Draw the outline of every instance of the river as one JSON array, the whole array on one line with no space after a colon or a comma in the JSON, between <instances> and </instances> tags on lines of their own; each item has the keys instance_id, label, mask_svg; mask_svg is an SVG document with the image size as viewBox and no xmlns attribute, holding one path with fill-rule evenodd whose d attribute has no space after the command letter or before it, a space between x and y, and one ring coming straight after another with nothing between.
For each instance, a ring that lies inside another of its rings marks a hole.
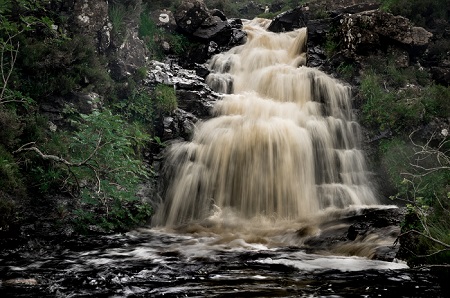
<instances>
[{"instance_id":1,"label":"river","mask_svg":"<svg viewBox=\"0 0 450 298\"><path fill-rule=\"evenodd\" d=\"M434 267L412 269L395 258L401 213L395 206L382 206L372 183L361 145L360 127L352 111L351 88L317 69L306 67L305 45L307 36L305 29L278 34L265 31L267 20L256 19L245 24L248 42L216 56L210 62L211 74L207 81L214 90L223 94L223 98L215 105L213 118L199 123L191 141L174 143L167 149L164 176L170 183L150 225L124 234L39 240L33 240L0 253L0 297L304 297L447 297L448 291L442 274L436 273Z\"/></svg>"}]
</instances>

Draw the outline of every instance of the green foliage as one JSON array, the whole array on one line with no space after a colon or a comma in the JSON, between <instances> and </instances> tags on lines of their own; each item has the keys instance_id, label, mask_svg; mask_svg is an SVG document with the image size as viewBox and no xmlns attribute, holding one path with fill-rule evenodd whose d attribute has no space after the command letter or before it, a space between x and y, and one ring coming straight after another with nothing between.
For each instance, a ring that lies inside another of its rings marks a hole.
<instances>
[{"instance_id":1,"label":"green foliage","mask_svg":"<svg viewBox=\"0 0 450 298\"><path fill-rule=\"evenodd\" d=\"M147 204L140 202L136 195L141 178L148 178L149 174L143 163L139 158L135 148L142 147L150 140L149 136L139 131L135 127L131 127L117 115L113 115L108 109L102 112L95 112L90 115L82 115L82 120L79 125L79 129L73 136L69 145L72 159L79 162L87 161L80 166L71 168L72 175L67 182L73 185L79 187L81 192L82 204L79 208L77 221L80 226L87 224L97 224L108 230L124 229L139 223L149 215L150 210ZM86 215L91 209L95 208L95 214Z\"/></svg>"},{"instance_id":2,"label":"green foliage","mask_svg":"<svg viewBox=\"0 0 450 298\"><path fill-rule=\"evenodd\" d=\"M349 81L353 78L355 71L353 64L344 63L344 62L337 67L337 71L343 79Z\"/></svg>"},{"instance_id":3,"label":"green foliage","mask_svg":"<svg viewBox=\"0 0 450 298\"><path fill-rule=\"evenodd\" d=\"M392 198L406 200L409 214L402 228L403 232L415 231L419 241L408 249L414 252L410 264L429 263L450 263L450 254L438 241L450 244L450 225L447 219L450 214L450 173L448 169L450 162L444 139L436 148L430 146L429 142L423 143L416 143L408 142L399 138L395 138L391 140L383 140L380 144L380 151L382 164L387 170L389 179L396 187L399 193Z\"/></svg>"},{"instance_id":4,"label":"green foliage","mask_svg":"<svg viewBox=\"0 0 450 298\"><path fill-rule=\"evenodd\" d=\"M70 39L55 39L36 42L31 39L24 40L23 48L19 57L20 59L21 77L24 81L18 87L22 89L27 94L35 98L46 97L50 95L63 95L75 90L82 90L86 91L95 90L100 93L105 93L112 88L112 81L103 64L99 59L94 45L92 40L86 36L81 35L77 35Z\"/></svg>"},{"instance_id":5,"label":"green foliage","mask_svg":"<svg viewBox=\"0 0 450 298\"><path fill-rule=\"evenodd\" d=\"M20 117L18 117L14 110L8 110L0 108L0 143L7 148L11 149L15 147L19 141L19 137L21 134L23 128L21 122Z\"/></svg>"},{"instance_id":6,"label":"green foliage","mask_svg":"<svg viewBox=\"0 0 450 298\"><path fill-rule=\"evenodd\" d=\"M173 53L179 55L183 54L190 46L190 43L186 36L176 33L171 33L166 31L162 28L158 28L150 16L150 12L146 10L140 15L139 35L144 41L152 55L156 58L162 58L164 51L161 45L165 42L169 43L170 51Z\"/></svg>"},{"instance_id":7,"label":"green foliage","mask_svg":"<svg viewBox=\"0 0 450 298\"><path fill-rule=\"evenodd\" d=\"M143 39L147 46L147 47L152 55L157 58L162 56L162 50L158 45L157 41L161 32L153 21L146 10L140 15L139 33L139 37Z\"/></svg>"},{"instance_id":8,"label":"green foliage","mask_svg":"<svg viewBox=\"0 0 450 298\"><path fill-rule=\"evenodd\" d=\"M126 12L125 6L124 5L120 3L116 3L109 6L109 10L108 14L109 16L109 20L111 21L113 33L116 34L123 34L125 28L124 19Z\"/></svg>"},{"instance_id":9,"label":"green foliage","mask_svg":"<svg viewBox=\"0 0 450 298\"><path fill-rule=\"evenodd\" d=\"M334 36L332 33L328 33L325 40L324 49L327 57L331 57L337 52L339 45Z\"/></svg>"},{"instance_id":10,"label":"green foliage","mask_svg":"<svg viewBox=\"0 0 450 298\"><path fill-rule=\"evenodd\" d=\"M450 91L449 87L432 84L428 76L422 69L415 67L408 67L404 68L398 67L393 57L389 57L386 61L378 58L373 58L369 61L370 69L366 71L362 78L360 91L364 101L363 108L363 121L370 125L384 130L388 129L394 132L404 132L409 133L416 127L429 120L433 117L446 117L449 115Z\"/></svg>"},{"instance_id":11,"label":"green foliage","mask_svg":"<svg viewBox=\"0 0 450 298\"><path fill-rule=\"evenodd\" d=\"M7 194L12 195L22 195L25 193L25 189L22 178L20 173L19 168L13 156L0 144L0 200L2 196Z\"/></svg>"},{"instance_id":12,"label":"green foliage","mask_svg":"<svg viewBox=\"0 0 450 298\"><path fill-rule=\"evenodd\" d=\"M446 87L439 85L429 85L423 90L422 97L422 102L424 106L428 116L447 117L450 115L450 87Z\"/></svg>"},{"instance_id":13,"label":"green foliage","mask_svg":"<svg viewBox=\"0 0 450 298\"><path fill-rule=\"evenodd\" d=\"M124 116L129 122L137 122L141 124L146 126L150 126L153 122L154 118L154 113L153 100L148 92L144 90L134 90L130 96L126 100L122 100L115 104L116 108L120 111L120 114Z\"/></svg>"},{"instance_id":14,"label":"green foliage","mask_svg":"<svg viewBox=\"0 0 450 298\"><path fill-rule=\"evenodd\" d=\"M171 85L158 84L160 85L157 85L154 92L155 94L155 105L158 111L159 111L166 114L170 113L177 108L177 102L176 93L174 87Z\"/></svg>"},{"instance_id":15,"label":"green foliage","mask_svg":"<svg viewBox=\"0 0 450 298\"><path fill-rule=\"evenodd\" d=\"M430 23L437 19L441 19L448 20L450 11L446 8L450 7L450 0L431 0L427 1L417 0L381 0L381 8L386 11L390 12L396 15L401 15L407 17L420 26L425 26Z\"/></svg>"}]
</instances>

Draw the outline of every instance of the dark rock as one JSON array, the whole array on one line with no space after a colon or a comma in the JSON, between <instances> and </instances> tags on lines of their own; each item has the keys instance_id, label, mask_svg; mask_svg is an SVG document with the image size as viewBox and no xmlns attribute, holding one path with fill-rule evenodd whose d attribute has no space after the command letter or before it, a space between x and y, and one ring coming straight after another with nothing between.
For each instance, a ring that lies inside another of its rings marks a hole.
<instances>
[{"instance_id":1,"label":"dark rock","mask_svg":"<svg viewBox=\"0 0 450 298\"><path fill-rule=\"evenodd\" d=\"M217 9L214 9L210 11L211 15L214 16L218 17L223 21L227 21L227 18L223 12Z\"/></svg>"},{"instance_id":2,"label":"dark rock","mask_svg":"<svg viewBox=\"0 0 450 298\"><path fill-rule=\"evenodd\" d=\"M445 86L450 86L450 61L445 61L444 63L439 66L433 67L430 69L432 76L432 77L436 82Z\"/></svg>"},{"instance_id":3,"label":"dark rock","mask_svg":"<svg viewBox=\"0 0 450 298\"><path fill-rule=\"evenodd\" d=\"M395 16L389 13L377 10L367 11L355 14L344 14L340 20L341 25L339 31L344 43L344 47L352 52L357 53L372 48L379 48L380 42L386 40L388 44L398 43L406 47L411 51L415 51L426 48L433 34L420 27L414 27L408 19L400 16Z\"/></svg>"},{"instance_id":4,"label":"dark rock","mask_svg":"<svg viewBox=\"0 0 450 298\"><path fill-rule=\"evenodd\" d=\"M181 90L177 90L178 106L182 109L191 112L195 115L204 119L205 118L211 117L211 111L213 107L215 101L217 101L220 97L211 91L199 91Z\"/></svg>"},{"instance_id":5,"label":"dark rock","mask_svg":"<svg viewBox=\"0 0 450 298\"><path fill-rule=\"evenodd\" d=\"M219 17L213 16L206 19L198 29L194 33L193 31L193 36L203 40L213 41L220 45L227 45L232 37L232 29L230 25L227 21L222 21Z\"/></svg>"},{"instance_id":6,"label":"dark rock","mask_svg":"<svg viewBox=\"0 0 450 298\"><path fill-rule=\"evenodd\" d=\"M242 32L242 22L234 19L229 21L221 11L217 10L209 10L203 2L198 0L183 0L175 15L175 19L180 31L203 43L214 42L220 47L227 47L220 50L226 50L233 46L243 43L245 40L245 33Z\"/></svg>"},{"instance_id":7,"label":"dark rock","mask_svg":"<svg viewBox=\"0 0 450 298\"><path fill-rule=\"evenodd\" d=\"M171 140L178 138L182 138L182 139L186 140L190 139L194 131L195 123L199 120L194 115L183 110L178 108L174 112L172 116L165 117L163 121L164 129L164 133L162 137L162 141Z\"/></svg>"},{"instance_id":8,"label":"dark rock","mask_svg":"<svg viewBox=\"0 0 450 298\"><path fill-rule=\"evenodd\" d=\"M175 13L175 19L177 24L182 31L192 34L198 29L207 18L212 17L203 1L199 0L183 0Z\"/></svg>"},{"instance_id":9,"label":"dark rock","mask_svg":"<svg viewBox=\"0 0 450 298\"><path fill-rule=\"evenodd\" d=\"M115 80L119 81L124 80L134 74L135 74L138 69L145 67L146 60L147 54L147 50L143 41L139 38L137 30L133 30L129 27L128 37L117 49L116 58L110 63L109 67L111 70L111 75Z\"/></svg>"},{"instance_id":10,"label":"dark rock","mask_svg":"<svg viewBox=\"0 0 450 298\"><path fill-rule=\"evenodd\" d=\"M210 112L214 102L219 99L219 95L212 91L204 81L204 79L196 74L195 70L189 70L181 68L178 64L174 63L168 64L155 61L152 61L149 66L148 77L144 80L144 84L151 87L159 84L174 85L176 89L177 100L179 108L193 114L194 117L204 118L211 116Z\"/></svg>"},{"instance_id":11,"label":"dark rock","mask_svg":"<svg viewBox=\"0 0 450 298\"><path fill-rule=\"evenodd\" d=\"M172 12L168 10L164 9L165 10L160 10L152 11L150 14L151 19L152 19L158 28L163 28L167 31L170 32L175 32L177 28L177 24L174 16Z\"/></svg>"},{"instance_id":12,"label":"dark rock","mask_svg":"<svg viewBox=\"0 0 450 298\"><path fill-rule=\"evenodd\" d=\"M299 28L306 27L307 22L307 18L304 12L304 7L297 7L297 8L287 11L279 15L272 21L267 29L268 31L277 32L291 31Z\"/></svg>"},{"instance_id":13,"label":"dark rock","mask_svg":"<svg viewBox=\"0 0 450 298\"><path fill-rule=\"evenodd\" d=\"M310 20L307 24L307 31L308 35L307 42L307 66L312 67L319 67L325 63L327 59L324 50L322 46L326 43L328 35L333 27L333 19L319 19L317 20Z\"/></svg>"},{"instance_id":14,"label":"dark rock","mask_svg":"<svg viewBox=\"0 0 450 298\"><path fill-rule=\"evenodd\" d=\"M387 261L391 261L396 257L399 247L393 245L400 233L400 225L406 213L405 208L389 208L387 209L364 209L353 214L349 214L340 219L333 220L324 223L319 226L320 233L309 227L301 229L297 233L299 237L306 237L305 244L308 250L312 252L323 250L334 249L338 251L342 247L352 248L356 250L366 245L370 246L370 239L374 237L376 238L391 239L392 243L389 245L378 247L372 247L373 253L372 258Z\"/></svg>"}]
</instances>

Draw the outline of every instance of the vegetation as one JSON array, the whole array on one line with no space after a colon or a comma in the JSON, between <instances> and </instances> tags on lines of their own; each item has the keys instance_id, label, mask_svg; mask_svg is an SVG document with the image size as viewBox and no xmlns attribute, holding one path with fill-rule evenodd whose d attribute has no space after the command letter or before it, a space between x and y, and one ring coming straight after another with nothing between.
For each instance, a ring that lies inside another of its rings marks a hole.
<instances>
[{"instance_id":1,"label":"vegetation","mask_svg":"<svg viewBox=\"0 0 450 298\"><path fill-rule=\"evenodd\" d=\"M407 17L419 26L430 27L434 27L434 22L439 19L448 20L450 12L447 8L450 7L450 0L435 0L431 1L411 0L381 0L382 5L382 9L383 9L397 15L401 15Z\"/></svg>"},{"instance_id":2,"label":"vegetation","mask_svg":"<svg viewBox=\"0 0 450 298\"><path fill-rule=\"evenodd\" d=\"M450 211L450 163L449 154L450 146L447 130L436 131L427 139L419 138L414 132L434 119L443 118L450 116L450 88L435 84L425 75L424 71L417 67L396 67L393 57L386 59L378 59L374 57L362 78L360 91L363 98L362 117L365 124L381 131L389 131L393 138L382 140L379 145L379 158L388 175L388 179L396 188L399 192L391 199L406 201L409 213L403 227L402 242L414 241L408 245L410 251L408 255L410 264L437 263L448 263L450 259L450 224L442 218L448 218ZM411 236L414 240L407 240Z\"/></svg>"},{"instance_id":3,"label":"vegetation","mask_svg":"<svg viewBox=\"0 0 450 298\"><path fill-rule=\"evenodd\" d=\"M86 36L55 29L54 21L61 22L60 18L47 9L47 1L18 0L0 2L0 231L6 231L14 225L26 222L29 216L36 216L37 212L41 212L44 220L73 223L82 232L97 230L107 231L127 229L148 219L152 212L150 204L137 196L140 184L152 176L152 170L143 161L143 151L156 137L151 137L155 118L176 108L176 99L173 87L161 85L154 90L137 87L137 83L145 76L147 70L141 69L127 83L113 81L107 70L108 57L99 55L92 39ZM97 92L102 100L87 102L89 112L83 115L78 108L64 99L77 92L82 93ZM113 27L113 33L118 39L124 32L124 6L119 2L113 2L109 12ZM41 109L42 105L59 105L65 102L64 118L53 123ZM70 205L54 202L55 197L71 199Z\"/></svg>"},{"instance_id":4,"label":"vegetation","mask_svg":"<svg viewBox=\"0 0 450 298\"><path fill-rule=\"evenodd\" d=\"M187 50L190 45L189 40L185 36L178 33L171 33L161 28L158 28L150 16L150 11L147 7L141 14L140 19L139 32L139 36L143 39L146 44L148 49L151 51L151 55L156 59L160 59L164 56L165 52L180 55ZM165 42L168 46L168 49L164 49L163 45Z\"/></svg>"}]
</instances>

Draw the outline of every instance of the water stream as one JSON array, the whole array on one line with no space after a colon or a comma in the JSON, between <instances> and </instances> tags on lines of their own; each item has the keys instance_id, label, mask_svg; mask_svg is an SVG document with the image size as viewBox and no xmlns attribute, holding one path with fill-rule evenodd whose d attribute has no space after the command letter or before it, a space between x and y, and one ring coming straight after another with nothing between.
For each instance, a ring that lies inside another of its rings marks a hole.
<instances>
[{"instance_id":1,"label":"water stream","mask_svg":"<svg viewBox=\"0 0 450 298\"><path fill-rule=\"evenodd\" d=\"M53 240L46 249L30 252L19 249L0 254L0 297L160 297L423 297L429 295L444 297L438 277L429 270L411 270L406 264L380 256L391 250L395 253L395 240L400 228L388 220L375 229L364 227L365 222L392 211L395 207L379 205L360 146L361 133L352 111L350 88L320 71L306 67L305 46L307 35L305 29L279 34L266 32L267 20L256 19L245 24L249 42L213 58L210 63L211 73L207 80L212 88L225 95L214 107L215 117L198 125L191 142L175 143L168 149L165 176L171 183L150 227L112 236Z\"/></svg>"}]
</instances>

